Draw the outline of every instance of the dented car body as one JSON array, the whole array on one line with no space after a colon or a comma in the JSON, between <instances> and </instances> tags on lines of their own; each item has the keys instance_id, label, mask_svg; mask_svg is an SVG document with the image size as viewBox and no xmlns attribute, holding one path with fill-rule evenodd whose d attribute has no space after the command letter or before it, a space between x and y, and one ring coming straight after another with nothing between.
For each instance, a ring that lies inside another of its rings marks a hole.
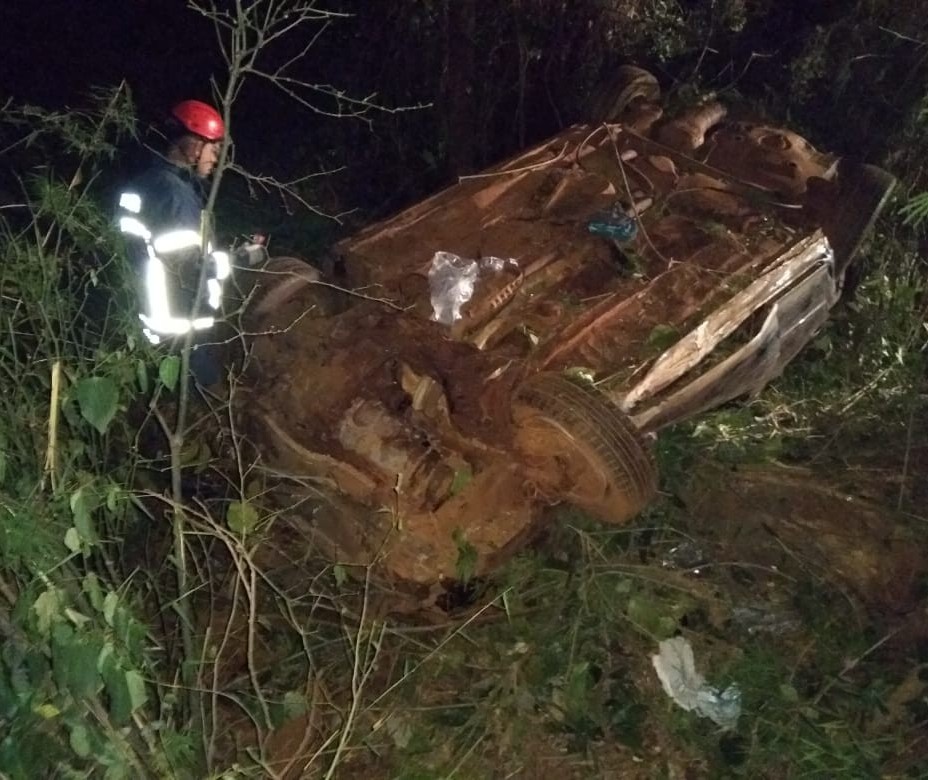
<instances>
[{"instance_id":1,"label":"dented car body","mask_svg":"<svg viewBox=\"0 0 928 780\"><path fill-rule=\"evenodd\" d=\"M420 588L425 601L461 574L465 556L469 575L488 573L534 537L542 526L544 506L572 502L607 523L625 523L652 500L658 480L647 435L759 389L775 378L822 326L840 295L847 268L892 187L893 179L879 169L824 154L790 131L730 116L720 103L702 104L676 117L664 117L654 77L626 67L602 123L573 127L488 172L468 178L386 221L372 225L335 247L354 295L336 297L312 272L273 262L251 300L248 325L254 336L245 420L266 464L285 479L276 494L295 528L337 561L377 566L382 574ZM339 503L335 513L301 501L321 489Z\"/></svg>"}]
</instances>

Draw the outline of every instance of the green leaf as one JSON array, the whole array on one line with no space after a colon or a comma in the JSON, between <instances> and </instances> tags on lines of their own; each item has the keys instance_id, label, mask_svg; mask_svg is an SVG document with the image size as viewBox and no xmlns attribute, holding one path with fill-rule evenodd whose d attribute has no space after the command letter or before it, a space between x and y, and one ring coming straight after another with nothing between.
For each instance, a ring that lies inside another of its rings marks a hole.
<instances>
[{"instance_id":1,"label":"green leaf","mask_svg":"<svg viewBox=\"0 0 928 780\"><path fill-rule=\"evenodd\" d=\"M82 590L86 593L92 607L98 611L102 611L104 600L98 577L94 572L89 572L84 578L82 586Z\"/></svg>"},{"instance_id":2,"label":"green leaf","mask_svg":"<svg viewBox=\"0 0 928 780\"><path fill-rule=\"evenodd\" d=\"M70 506L73 516L76 529L83 541L90 543L97 541L92 515L95 505L86 487L81 487L70 495Z\"/></svg>"},{"instance_id":3,"label":"green leaf","mask_svg":"<svg viewBox=\"0 0 928 780\"><path fill-rule=\"evenodd\" d=\"M590 708L590 696L594 683L590 670L590 663L586 661L574 664L569 670L563 692L563 705L568 717L577 717L589 712Z\"/></svg>"},{"instance_id":4,"label":"green leaf","mask_svg":"<svg viewBox=\"0 0 928 780\"><path fill-rule=\"evenodd\" d=\"M139 388L143 394L147 394L149 385L147 364L143 360L139 360L136 365L136 376Z\"/></svg>"},{"instance_id":5,"label":"green leaf","mask_svg":"<svg viewBox=\"0 0 928 780\"><path fill-rule=\"evenodd\" d=\"M48 637L50 633L51 627L58 619L61 613L62 603L59 590L51 586L50 588L38 596L32 607L36 614L38 619L38 629L43 636Z\"/></svg>"},{"instance_id":6,"label":"green leaf","mask_svg":"<svg viewBox=\"0 0 928 780\"><path fill-rule=\"evenodd\" d=\"M62 625L53 631L52 648L52 663L55 679L60 689L68 691L74 698L91 698L101 689L102 681L97 669L97 661L101 650L102 640L90 636L84 637L77 634L66 625Z\"/></svg>"},{"instance_id":7,"label":"green leaf","mask_svg":"<svg viewBox=\"0 0 928 780\"><path fill-rule=\"evenodd\" d=\"M110 713L115 723L121 725L127 722L134 711L144 705L147 701L147 695L143 678L136 670L123 670L116 661L114 656L110 655L104 663L103 675L110 704Z\"/></svg>"},{"instance_id":8,"label":"green leaf","mask_svg":"<svg viewBox=\"0 0 928 780\"><path fill-rule=\"evenodd\" d=\"M113 628L116 636L123 644L131 655L135 656L143 653L143 644L146 633L144 626L132 616L132 612L122 604L115 612L113 624Z\"/></svg>"},{"instance_id":9,"label":"green leaf","mask_svg":"<svg viewBox=\"0 0 928 780\"><path fill-rule=\"evenodd\" d=\"M101 652L101 659L97 662L101 667L100 671L105 684L106 691L109 701L109 711L112 718L117 725L123 725L130 717L132 710L130 695L128 689L125 672L120 667L113 652L107 652L104 647L105 658Z\"/></svg>"},{"instance_id":10,"label":"green leaf","mask_svg":"<svg viewBox=\"0 0 928 780\"><path fill-rule=\"evenodd\" d=\"M86 758L90 756L91 752L91 747L88 733L86 728L82 725L78 724L72 728L69 741L72 749L77 756L81 758Z\"/></svg>"},{"instance_id":11,"label":"green leaf","mask_svg":"<svg viewBox=\"0 0 928 780\"><path fill-rule=\"evenodd\" d=\"M38 715L44 719L53 719L61 714L60 710L52 704L48 703L44 703L33 708L33 711Z\"/></svg>"},{"instance_id":12,"label":"green leaf","mask_svg":"<svg viewBox=\"0 0 928 780\"><path fill-rule=\"evenodd\" d=\"M227 522L229 529L240 535L245 536L253 532L259 520L258 513L254 506L246 502L237 502L230 502L227 513Z\"/></svg>"},{"instance_id":13,"label":"green leaf","mask_svg":"<svg viewBox=\"0 0 928 780\"><path fill-rule=\"evenodd\" d=\"M117 410L119 395L117 386L113 380L107 377L88 377L79 381L75 390L76 399L82 416L89 423L101 434L105 433Z\"/></svg>"},{"instance_id":14,"label":"green leaf","mask_svg":"<svg viewBox=\"0 0 928 780\"><path fill-rule=\"evenodd\" d=\"M148 699L144 680L140 674L134 670L128 670L125 675L125 680L128 693L131 710L133 712L141 707L146 703Z\"/></svg>"},{"instance_id":15,"label":"green leaf","mask_svg":"<svg viewBox=\"0 0 928 780\"><path fill-rule=\"evenodd\" d=\"M128 721L132 713L147 702L148 698L143 677L134 669L127 670L122 667L111 644L107 643L101 650L96 666L104 681L109 704L109 713L117 725L123 725Z\"/></svg>"},{"instance_id":16,"label":"green leaf","mask_svg":"<svg viewBox=\"0 0 928 780\"><path fill-rule=\"evenodd\" d=\"M75 527L71 526L66 532L64 539L64 543L68 550L74 553L78 552L81 547L81 540L80 535Z\"/></svg>"},{"instance_id":17,"label":"green leaf","mask_svg":"<svg viewBox=\"0 0 928 780\"><path fill-rule=\"evenodd\" d=\"M70 608L65 608L65 615L76 627L80 628L90 622L90 618L75 610Z\"/></svg>"},{"instance_id":18,"label":"green leaf","mask_svg":"<svg viewBox=\"0 0 928 780\"><path fill-rule=\"evenodd\" d=\"M105 642L96 661L96 669L102 675L110 666L114 662L113 657L115 653L114 647L111 642Z\"/></svg>"},{"instance_id":19,"label":"green leaf","mask_svg":"<svg viewBox=\"0 0 928 780\"><path fill-rule=\"evenodd\" d=\"M163 358L159 365L159 379L170 392L176 388L179 376L181 362L179 357L174 355L170 355Z\"/></svg>"},{"instance_id":20,"label":"green leaf","mask_svg":"<svg viewBox=\"0 0 928 780\"><path fill-rule=\"evenodd\" d=\"M333 564L333 573L337 586L341 586L348 580L348 576L344 566L340 564Z\"/></svg>"},{"instance_id":21,"label":"green leaf","mask_svg":"<svg viewBox=\"0 0 928 780\"><path fill-rule=\"evenodd\" d=\"M103 612L106 623L111 627L114 625L114 618L117 606L118 606L118 595L114 592L108 592L103 601Z\"/></svg>"},{"instance_id":22,"label":"green leaf","mask_svg":"<svg viewBox=\"0 0 928 780\"><path fill-rule=\"evenodd\" d=\"M307 712L307 703L305 695L298 691L289 691L284 694L283 703L285 717L289 719L295 718Z\"/></svg>"},{"instance_id":23,"label":"green leaf","mask_svg":"<svg viewBox=\"0 0 928 780\"><path fill-rule=\"evenodd\" d=\"M110 487L107 493L106 500L106 510L112 514L116 514L118 508L123 496L123 492L121 487L114 483Z\"/></svg>"}]
</instances>

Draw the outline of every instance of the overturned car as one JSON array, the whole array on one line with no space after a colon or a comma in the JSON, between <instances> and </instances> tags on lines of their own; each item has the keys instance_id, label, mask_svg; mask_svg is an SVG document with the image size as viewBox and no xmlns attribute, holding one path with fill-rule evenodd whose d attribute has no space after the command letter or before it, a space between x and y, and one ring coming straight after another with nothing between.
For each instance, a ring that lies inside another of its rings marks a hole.
<instances>
[{"instance_id":1,"label":"overturned car","mask_svg":"<svg viewBox=\"0 0 928 780\"><path fill-rule=\"evenodd\" d=\"M335 561L377 567L381 574L420 588L426 602L461 573L461 554L468 552L470 574L488 573L526 544L542 528L544 507L569 501L608 524L624 524L653 499L658 479L649 443L661 429L765 387L818 331L840 295L846 270L892 188L893 179L880 169L819 152L796 133L730 115L720 102L704 103L673 117L664 116L654 76L629 66L604 105L603 122L573 127L481 175L474 176L336 245L353 295L339 295L304 267L289 261L271 262L250 301L245 324L253 337L243 418L264 462L281 480L275 494L292 526ZM338 504L337 512L319 510L319 488Z\"/></svg>"}]
</instances>

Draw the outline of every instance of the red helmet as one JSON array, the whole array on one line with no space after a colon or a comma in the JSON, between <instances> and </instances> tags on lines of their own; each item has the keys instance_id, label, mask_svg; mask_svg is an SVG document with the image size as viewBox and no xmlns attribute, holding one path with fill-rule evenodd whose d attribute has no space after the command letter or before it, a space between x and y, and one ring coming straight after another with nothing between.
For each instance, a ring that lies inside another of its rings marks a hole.
<instances>
[{"instance_id":1,"label":"red helmet","mask_svg":"<svg viewBox=\"0 0 928 780\"><path fill-rule=\"evenodd\" d=\"M171 113L188 131L209 141L218 141L225 135L225 128L223 120L219 113L211 106L203 102L195 100L187 100L179 103L172 108Z\"/></svg>"}]
</instances>

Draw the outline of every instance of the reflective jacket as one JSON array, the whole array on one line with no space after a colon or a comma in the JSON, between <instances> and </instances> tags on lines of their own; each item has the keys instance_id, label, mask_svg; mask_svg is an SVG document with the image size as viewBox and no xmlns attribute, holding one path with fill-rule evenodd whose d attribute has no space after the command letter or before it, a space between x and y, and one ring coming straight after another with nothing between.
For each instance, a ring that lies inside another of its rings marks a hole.
<instances>
[{"instance_id":1,"label":"reflective jacket","mask_svg":"<svg viewBox=\"0 0 928 780\"><path fill-rule=\"evenodd\" d=\"M140 282L140 315L146 336L155 344L163 338L206 329L214 324L214 315L221 307L223 282L230 274L229 256L224 252L213 251L210 242L206 241L206 254L204 258L201 223L205 198L201 183L186 169L160 158L120 194L117 216L119 229L127 238L130 256ZM207 263L205 273L201 274L203 263Z\"/></svg>"}]
</instances>

